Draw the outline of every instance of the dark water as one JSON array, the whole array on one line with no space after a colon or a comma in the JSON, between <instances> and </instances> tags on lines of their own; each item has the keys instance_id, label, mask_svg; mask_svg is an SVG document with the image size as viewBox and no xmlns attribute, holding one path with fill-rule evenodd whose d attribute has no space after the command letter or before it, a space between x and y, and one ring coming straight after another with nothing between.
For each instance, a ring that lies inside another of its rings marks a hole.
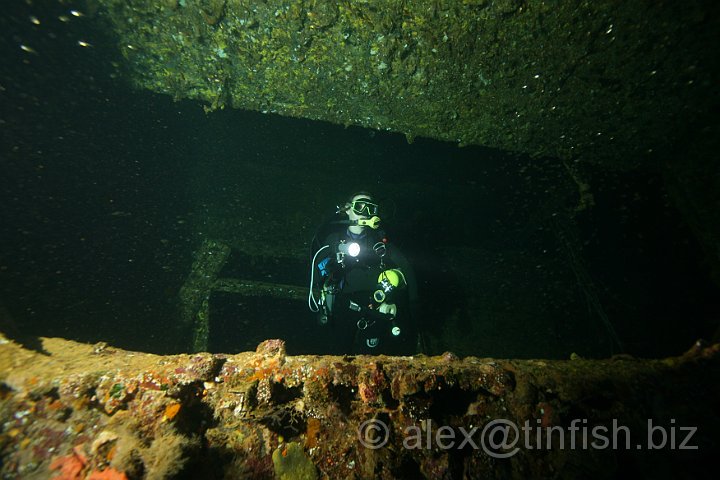
<instances>
[{"instance_id":1,"label":"dark water","mask_svg":"<svg viewBox=\"0 0 720 480\"><path fill-rule=\"evenodd\" d=\"M234 249L221 276L306 286L310 244L316 226L354 189L370 189L383 199L383 215L389 235L413 262L420 285L421 323L427 353L454 351L462 355L566 358L572 353L599 358L621 352L650 357L684 352L697 338L712 336L720 317L720 296L702 259L701 250L664 187L660 173L652 171L617 172L583 165L596 205L578 212L578 188L563 164L555 159L535 159L477 147L463 148L422 138L409 145L403 136L244 111L203 112L201 104L130 88L114 44L86 18L57 19L73 7L49 2L40 12L21 3L1 13L0 115L2 178L0 185L0 296L2 327L11 336L32 345L32 336L56 336L88 342L104 341L124 348L163 353L187 351L192 333L179 322L179 291L190 271L194 253L206 238L221 240ZM304 302L216 292L210 297L210 350L229 352L251 349L264 338L286 338L291 353L332 351L332 336L317 330Z\"/></svg>"}]
</instances>

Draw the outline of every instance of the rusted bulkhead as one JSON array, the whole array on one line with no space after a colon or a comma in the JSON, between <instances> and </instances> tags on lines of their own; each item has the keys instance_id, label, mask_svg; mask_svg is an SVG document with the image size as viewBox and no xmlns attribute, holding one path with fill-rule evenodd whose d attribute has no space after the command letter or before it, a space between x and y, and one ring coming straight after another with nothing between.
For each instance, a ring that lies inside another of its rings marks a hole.
<instances>
[{"instance_id":1,"label":"rusted bulkhead","mask_svg":"<svg viewBox=\"0 0 720 480\"><path fill-rule=\"evenodd\" d=\"M551 3L543 0L461 1L411 0L318 1L192 0L89 0L87 12L112 30L134 85L180 98L202 99L210 110L227 106L405 133L409 140L419 136L566 159L577 158L628 167L654 158L653 153L667 152L680 137L706 120L717 100L718 60L711 45L717 43L720 16L716 2L648 2L613 0Z\"/></svg>"}]
</instances>

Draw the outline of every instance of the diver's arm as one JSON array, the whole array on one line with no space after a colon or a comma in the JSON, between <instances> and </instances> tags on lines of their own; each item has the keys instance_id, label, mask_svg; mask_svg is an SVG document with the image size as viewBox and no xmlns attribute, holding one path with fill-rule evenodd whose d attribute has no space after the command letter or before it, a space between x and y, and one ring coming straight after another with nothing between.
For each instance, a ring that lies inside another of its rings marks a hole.
<instances>
[{"instance_id":1,"label":"diver's arm","mask_svg":"<svg viewBox=\"0 0 720 480\"><path fill-rule=\"evenodd\" d=\"M418 288L417 281L414 270L405 256L402 251L393 245L391 245L389 249L389 256L392 263L402 271L407 285L408 297L410 304L416 303L418 299Z\"/></svg>"},{"instance_id":2,"label":"diver's arm","mask_svg":"<svg viewBox=\"0 0 720 480\"><path fill-rule=\"evenodd\" d=\"M396 322L402 331L400 336L394 338L398 345L399 350L414 351L414 342L420 319L420 309L418 295L418 288L417 281L414 270L404 254L398 249L391 246L389 256L394 265L402 271L407 285L407 312L399 312Z\"/></svg>"},{"instance_id":3,"label":"diver's arm","mask_svg":"<svg viewBox=\"0 0 720 480\"><path fill-rule=\"evenodd\" d=\"M321 287L326 280L336 275L341 268L336 259L335 252L336 245L338 240L335 235L329 235L315 254L313 267L316 279L315 284Z\"/></svg>"}]
</instances>

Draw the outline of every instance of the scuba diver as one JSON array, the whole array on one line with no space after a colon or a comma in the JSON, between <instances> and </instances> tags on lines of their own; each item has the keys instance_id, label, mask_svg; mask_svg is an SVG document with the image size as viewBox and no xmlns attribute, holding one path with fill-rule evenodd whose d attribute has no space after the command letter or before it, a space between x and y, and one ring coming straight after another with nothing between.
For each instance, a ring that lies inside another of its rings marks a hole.
<instances>
[{"instance_id":1,"label":"scuba diver","mask_svg":"<svg viewBox=\"0 0 720 480\"><path fill-rule=\"evenodd\" d=\"M409 355L415 353L417 336L416 322L417 286L414 273L404 255L393 245L389 243L385 233L380 227L379 207L368 192L360 192L351 196L346 203L337 209L336 215L345 214L347 218L326 223L323 241L319 243L319 231L313 241L313 254L308 303L311 310L317 314L319 325L332 328L334 335L341 341L335 345L342 349L339 353ZM320 298L316 299L312 288L320 289ZM336 228L327 233L328 227Z\"/></svg>"}]
</instances>

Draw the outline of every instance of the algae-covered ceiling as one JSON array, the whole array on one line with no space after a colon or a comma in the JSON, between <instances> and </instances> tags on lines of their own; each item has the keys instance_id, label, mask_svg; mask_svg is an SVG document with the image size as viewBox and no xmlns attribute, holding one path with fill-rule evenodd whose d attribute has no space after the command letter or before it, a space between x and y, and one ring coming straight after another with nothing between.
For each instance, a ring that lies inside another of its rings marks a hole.
<instances>
[{"instance_id":1,"label":"algae-covered ceiling","mask_svg":"<svg viewBox=\"0 0 720 480\"><path fill-rule=\"evenodd\" d=\"M419 136L540 155L599 162L609 166L626 167L645 163L657 152L672 149L686 129L695 129L716 102L718 62L711 46L716 44L720 16L716 2L684 1L597 0L577 2L529 0L266 0L93 0L88 12L111 25L135 86L169 95L202 100L209 109L232 107L401 132L410 140Z\"/></svg>"}]
</instances>

